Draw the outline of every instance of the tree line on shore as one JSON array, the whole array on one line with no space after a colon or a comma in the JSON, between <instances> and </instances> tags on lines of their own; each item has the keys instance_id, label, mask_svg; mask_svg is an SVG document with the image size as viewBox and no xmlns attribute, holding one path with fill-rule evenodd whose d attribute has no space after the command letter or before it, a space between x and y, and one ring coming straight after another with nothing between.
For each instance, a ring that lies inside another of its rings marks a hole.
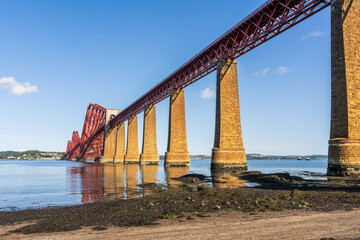
<instances>
[{"instance_id":1,"label":"tree line on shore","mask_svg":"<svg viewBox=\"0 0 360 240\"><path fill-rule=\"evenodd\" d=\"M63 152L53 152L34 150L30 150L26 151L0 151L0 159L9 160L55 160L62 159L65 153Z\"/></svg>"}]
</instances>

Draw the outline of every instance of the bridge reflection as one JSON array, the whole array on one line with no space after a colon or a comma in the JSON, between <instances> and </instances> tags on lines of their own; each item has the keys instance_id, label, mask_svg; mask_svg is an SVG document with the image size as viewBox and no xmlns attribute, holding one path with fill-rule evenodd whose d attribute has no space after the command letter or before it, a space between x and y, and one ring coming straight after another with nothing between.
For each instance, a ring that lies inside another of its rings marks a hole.
<instances>
[{"instance_id":1,"label":"bridge reflection","mask_svg":"<svg viewBox=\"0 0 360 240\"><path fill-rule=\"evenodd\" d=\"M142 182L144 184L156 184L157 182L157 176L159 168L159 165L143 165L141 166Z\"/></svg>"},{"instance_id":2,"label":"bridge reflection","mask_svg":"<svg viewBox=\"0 0 360 240\"><path fill-rule=\"evenodd\" d=\"M168 186L176 186L182 184L182 182L181 181L176 179L189 173L190 168L189 166L185 166L183 167L173 167L165 168L166 176L166 181Z\"/></svg>"},{"instance_id":3,"label":"bridge reflection","mask_svg":"<svg viewBox=\"0 0 360 240\"><path fill-rule=\"evenodd\" d=\"M218 171L212 170L211 174L212 176L212 182L214 187L223 188L229 188L246 187L246 180L240 179L238 176L239 173L231 171L232 172Z\"/></svg>"},{"instance_id":4,"label":"bridge reflection","mask_svg":"<svg viewBox=\"0 0 360 240\"><path fill-rule=\"evenodd\" d=\"M124 198L124 186L125 188L124 179L124 174L125 170L123 165L113 164L104 164L103 167L103 177L102 175L103 183L103 196L108 199L117 198Z\"/></svg>"},{"instance_id":5,"label":"bridge reflection","mask_svg":"<svg viewBox=\"0 0 360 240\"><path fill-rule=\"evenodd\" d=\"M84 163L78 167L68 167L67 172L70 178L70 183L74 193L81 193L83 204L105 199L131 199L141 197L150 193L155 184L161 184L161 186L168 186L175 187L183 184L180 178L190 173L190 166L178 167L170 167L166 168L158 165L146 165L140 166L137 164L112 164ZM210 186L224 188L245 187L247 182L235 176L234 172L223 172L211 171L206 178L210 180L203 182Z\"/></svg>"}]
</instances>

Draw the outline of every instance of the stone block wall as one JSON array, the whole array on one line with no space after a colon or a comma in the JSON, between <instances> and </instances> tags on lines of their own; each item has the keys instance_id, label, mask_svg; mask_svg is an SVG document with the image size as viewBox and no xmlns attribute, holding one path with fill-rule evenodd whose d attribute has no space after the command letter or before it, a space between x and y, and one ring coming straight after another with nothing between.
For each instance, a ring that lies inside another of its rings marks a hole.
<instances>
[{"instance_id":1,"label":"stone block wall","mask_svg":"<svg viewBox=\"0 0 360 240\"><path fill-rule=\"evenodd\" d=\"M331 53L332 57L331 62L331 74L332 78L331 86L332 90L331 107L331 125L329 147L329 159L328 174L333 175L351 175L357 172L360 167L360 0L332 0L331 17L331 44Z\"/></svg>"},{"instance_id":2,"label":"stone block wall","mask_svg":"<svg viewBox=\"0 0 360 240\"><path fill-rule=\"evenodd\" d=\"M219 60L217 68L216 111L215 137L214 142L214 147L212 151L212 167L222 167L241 168L246 169L246 157L243 145L242 133L241 128L240 109L238 85L237 63L232 60Z\"/></svg>"},{"instance_id":3,"label":"stone block wall","mask_svg":"<svg viewBox=\"0 0 360 240\"><path fill-rule=\"evenodd\" d=\"M185 109L185 103L184 90L178 89L172 89L170 100L169 126L168 137L168 142L167 151L165 154L165 166L185 166L190 164L190 158L187 146L186 130Z\"/></svg>"},{"instance_id":4,"label":"stone block wall","mask_svg":"<svg viewBox=\"0 0 360 240\"><path fill-rule=\"evenodd\" d=\"M142 152L140 156L140 163L141 165L152 164L159 164L159 155L157 149L156 128L156 117L155 106L151 105L146 107L144 113L144 118L143 139L143 143Z\"/></svg>"}]
</instances>

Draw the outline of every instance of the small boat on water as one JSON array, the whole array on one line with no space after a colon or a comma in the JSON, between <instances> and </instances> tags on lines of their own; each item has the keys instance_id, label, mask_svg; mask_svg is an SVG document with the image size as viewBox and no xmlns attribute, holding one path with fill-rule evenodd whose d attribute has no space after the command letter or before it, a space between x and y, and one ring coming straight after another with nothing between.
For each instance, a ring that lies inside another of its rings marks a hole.
<instances>
[{"instance_id":1,"label":"small boat on water","mask_svg":"<svg viewBox=\"0 0 360 240\"><path fill-rule=\"evenodd\" d=\"M308 157L305 159L308 161L311 159Z\"/></svg>"},{"instance_id":2,"label":"small boat on water","mask_svg":"<svg viewBox=\"0 0 360 240\"><path fill-rule=\"evenodd\" d=\"M301 157L299 155L298 160L301 160Z\"/></svg>"}]
</instances>

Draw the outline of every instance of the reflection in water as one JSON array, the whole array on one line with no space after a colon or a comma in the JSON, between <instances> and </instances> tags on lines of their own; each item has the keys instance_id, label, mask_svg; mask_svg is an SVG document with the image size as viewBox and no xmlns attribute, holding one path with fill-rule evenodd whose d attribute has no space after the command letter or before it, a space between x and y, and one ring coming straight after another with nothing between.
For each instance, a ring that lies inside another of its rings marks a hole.
<instances>
[{"instance_id":1,"label":"reflection in water","mask_svg":"<svg viewBox=\"0 0 360 240\"><path fill-rule=\"evenodd\" d=\"M88 164L84 163L81 167L71 167L67 168L67 172L71 180L71 184L72 192L76 193L78 187L72 184L76 182L75 179L80 179L81 185L82 202L87 203L103 199L102 198L102 189L103 185L102 180L103 173L102 172L102 166L99 164Z\"/></svg>"},{"instance_id":2,"label":"reflection in water","mask_svg":"<svg viewBox=\"0 0 360 240\"><path fill-rule=\"evenodd\" d=\"M103 167L103 195L108 199L120 198L124 198L124 166L121 164L115 164L109 163L111 164L104 164Z\"/></svg>"},{"instance_id":3,"label":"reflection in water","mask_svg":"<svg viewBox=\"0 0 360 240\"><path fill-rule=\"evenodd\" d=\"M142 182L144 184L149 184L153 183L156 184L157 182L157 174L159 169L159 165L143 165L141 166Z\"/></svg>"},{"instance_id":4,"label":"reflection in water","mask_svg":"<svg viewBox=\"0 0 360 240\"><path fill-rule=\"evenodd\" d=\"M101 179L102 173L102 169L100 165L96 164L97 165L85 165L85 166L81 168L81 176L83 180L83 192L82 190L83 197L82 201L85 203L100 200L102 199L102 183Z\"/></svg>"},{"instance_id":5,"label":"reflection in water","mask_svg":"<svg viewBox=\"0 0 360 240\"><path fill-rule=\"evenodd\" d=\"M237 174L232 171L217 171L212 169L211 171L213 184L214 187L225 188L229 188L246 187L246 180L240 179L239 177L235 176Z\"/></svg>"},{"instance_id":6,"label":"reflection in water","mask_svg":"<svg viewBox=\"0 0 360 240\"><path fill-rule=\"evenodd\" d=\"M104 164L103 167L103 193L106 198L110 199L115 197L115 195L116 189L115 191L116 180L114 164Z\"/></svg>"},{"instance_id":7,"label":"reflection in water","mask_svg":"<svg viewBox=\"0 0 360 240\"><path fill-rule=\"evenodd\" d=\"M158 181L157 176L159 168L159 165L142 165L141 168L142 182L143 194L144 196L150 194L151 194L151 186L147 186L147 184L157 184Z\"/></svg>"},{"instance_id":8,"label":"reflection in water","mask_svg":"<svg viewBox=\"0 0 360 240\"><path fill-rule=\"evenodd\" d=\"M191 168L164 168L164 161L160 161L160 166L141 166L141 177L139 173L139 166L135 165L111 164L103 165L93 162L51 161L25 161L1 160L0 165L0 182L5 183L0 185L0 211L7 211L15 209L21 209L52 206L71 205L91 202L108 198L118 198L122 199L141 196L139 183L155 183L171 186L181 185L181 181L172 179L189 173L203 175L207 177L212 176L213 184L208 184L218 187L231 187L244 186L245 182L240 180L228 173L210 173L211 162L207 160L191 160ZM304 176L310 180L320 175L325 177L328 165L327 160L313 160L309 161L285 160L278 161L274 160L248 160L249 171L260 171L264 173L287 172L294 176ZM151 189L152 185L146 188ZM136 192L131 195L131 191Z\"/></svg>"},{"instance_id":9,"label":"reflection in water","mask_svg":"<svg viewBox=\"0 0 360 240\"><path fill-rule=\"evenodd\" d=\"M122 164L113 164L113 165L115 169L115 173L116 193L115 192L116 198L124 198L124 192L125 186L124 182L125 166Z\"/></svg>"},{"instance_id":10,"label":"reflection in water","mask_svg":"<svg viewBox=\"0 0 360 240\"><path fill-rule=\"evenodd\" d=\"M67 168L67 174L70 175L72 192L76 193L80 187L83 201L81 202L86 203L104 199L130 199L140 197L139 187L142 187L142 191L144 195L148 194L151 190L151 186L145 186L148 184L167 183L167 186L178 186L183 184L181 181L176 179L190 173L190 166L184 167L170 167L164 168L165 179L159 169L160 165L144 165L140 167L138 164L110 164L85 163L79 167L71 167ZM222 170L218 171L211 169L211 172L203 172L207 176L211 175L212 183L213 187L226 188L247 187L246 181L237 177L238 173L233 170L229 171ZM139 170L141 170L141 180L139 183ZM81 186L78 186L80 182L76 179L81 179ZM145 185L138 186L141 183Z\"/></svg>"},{"instance_id":11,"label":"reflection in water","mask_svg":"<svg viewBox=\"0 0 360 240\"><path fill-rule=\"evenodd\" d=\"M169 167L165 168L166 176L166 181L169 187L170 186L174 186L181 185L182 183L181 181L173 179L186 175L189 171L190 170L190 166L186 166L188 167Z\"/></svg>"},{"instance_id":12,"label":"reflection in water","mask_svg":"<svg viewBox=\"0 0 360 240\"><path fill-rule=\"evenodd\" d=\"M139 165L137 164L127 164L125 165L126 169L126 191L127 199L137 198L137 191L138 177Z\"/></svg>"}]
</instances>

